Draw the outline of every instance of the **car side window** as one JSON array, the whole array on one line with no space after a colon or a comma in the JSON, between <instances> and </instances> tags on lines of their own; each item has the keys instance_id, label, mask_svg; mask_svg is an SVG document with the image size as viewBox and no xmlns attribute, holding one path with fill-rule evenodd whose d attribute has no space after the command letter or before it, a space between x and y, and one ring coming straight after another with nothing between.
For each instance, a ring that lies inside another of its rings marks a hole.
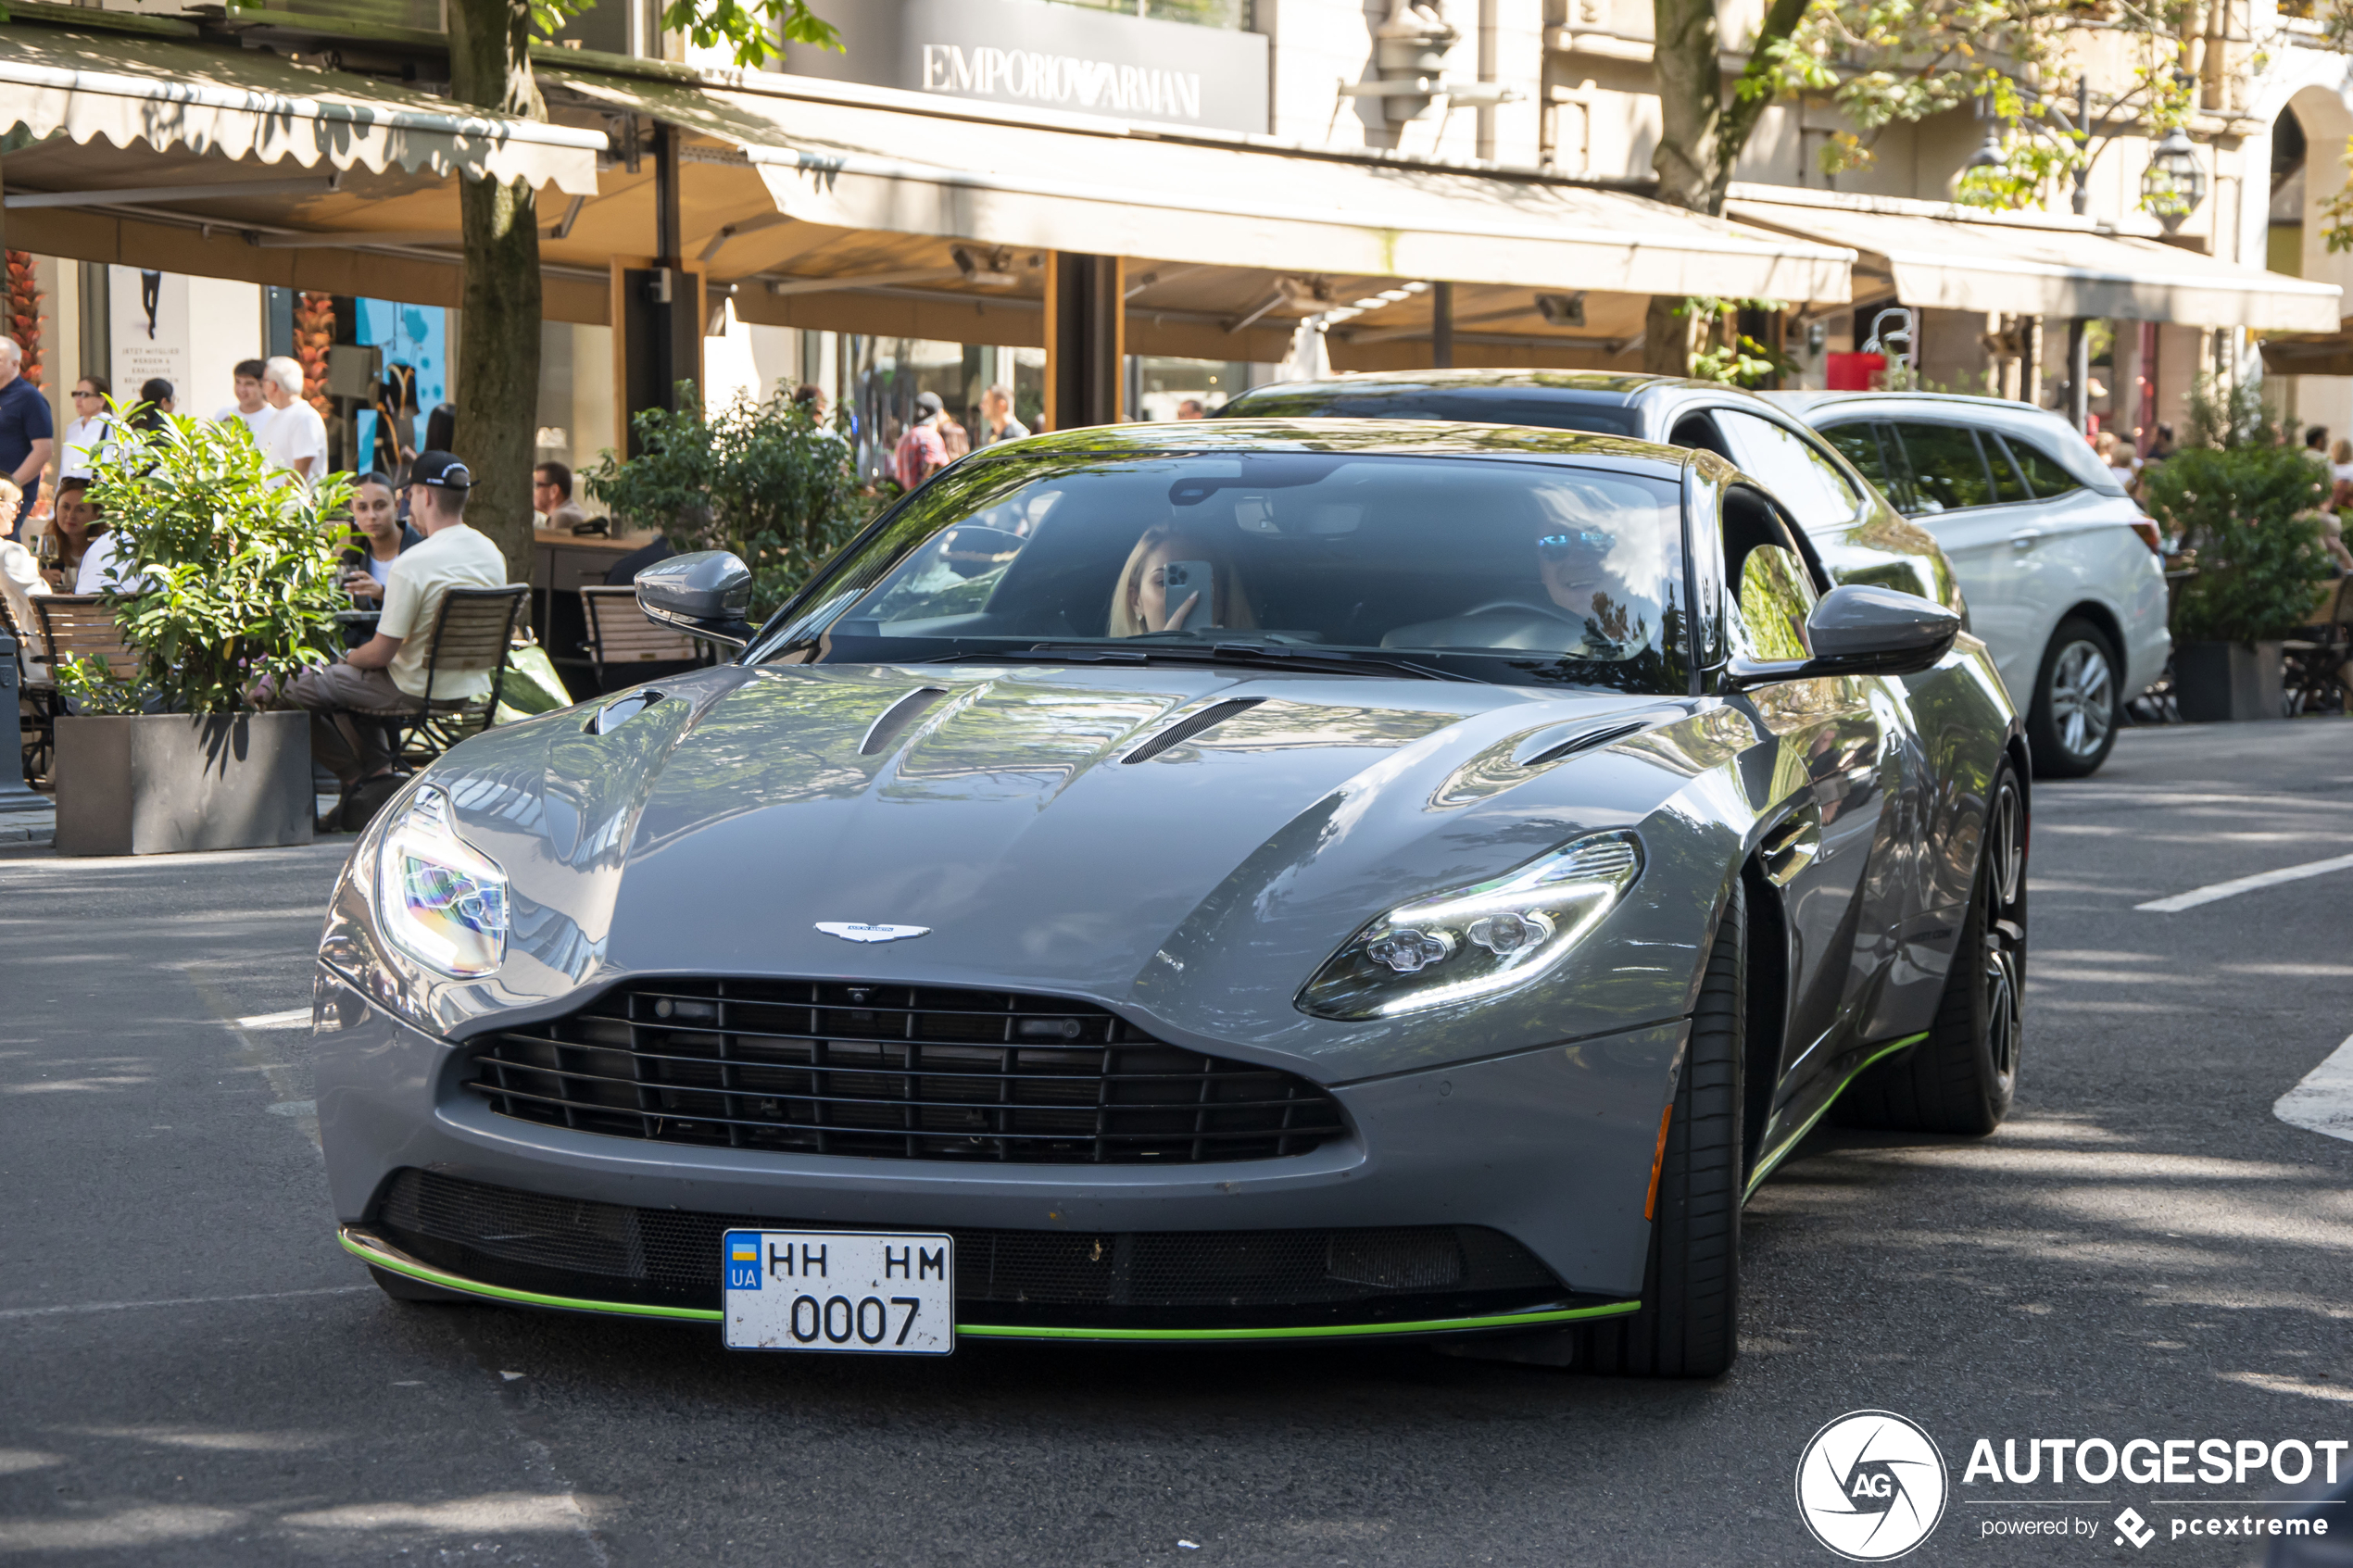
<instances>
[{"instance_id":1,"label":"car side window","mask_svg":"<svg viewBox=\"0 0 2353 1568\"><path fill-rule=\"evenodd\" d=\"M2011 504L2033 499L2032 492L2013 462L2002 437L1991 432L1982 431L1977 433L1993 479L1994 496L1996 504Z\"/></svg>"},{"instance_id":2,"label":"car side window","mask_svg":"<svg viewBox=\"0 0 2353 1568\"><path fill-rule=\"evenodd\" d=\"M2036 498L2050 498L2082 488L2080 482L2053 458L2031 442L2015 436L2002 436L2002 440L2020 469L2029 488Z\"/></svg>"},{"instance_id":3,"label":"car side window","mask_svg":"<svg viewBox=\"0 0 2353 1568\"><path fill-rule=\"evenodd\" d=\"M1913 477L1915 505L1919 512L1934 513L1992 504L1994 495L1989 471L1973 432L1966 427L1899 420L1889 428L1900 438Z\"/></svg>"},{"instance_id":4,"label":"car side window","mask_svg":"<svg viewBox=\"0 0 2353 1568\"><path fill-rule=\"evenodd\" d=\"M1767 661L1802 660L1811 656L1806 628L1817 598L1804 561L1778 512L1753 491L1733 490L1726 495L1723 517L1724 549L1730 587L1726 618L1736 655Z\"/></svg>"},{"instance_id":5,"label":"car side window","mask_svg":"<svg viewBox=\"0 0 2353 1568\"><path fill-rule=\"evenodd\" d=\"M1852 523L1862 499L1843 474L1806 441L1768 420L1739 410L1718 409L1715 417L1733 449L1736 465L1767 486L1791 511L1800 525L1816 533Z\"/></svg>"},{"instance_id":6,"label":"car side window","mask_svg":"<svg viewBox=\"0 0 2353 1568\"><path fill-rule=\"evenodd\" d=\"M1897 510L1907 513L1918 510L1911 495L1908 474L1891 430L1873 421L1836 425L1818 433L1871 482Z\"/></svg>"}]
</instances>

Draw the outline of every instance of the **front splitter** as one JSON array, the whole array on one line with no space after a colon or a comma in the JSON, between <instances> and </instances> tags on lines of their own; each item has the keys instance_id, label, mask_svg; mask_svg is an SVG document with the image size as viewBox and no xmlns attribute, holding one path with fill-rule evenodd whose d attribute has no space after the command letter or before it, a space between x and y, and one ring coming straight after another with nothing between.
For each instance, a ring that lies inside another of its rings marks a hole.
<instances>
[{"instance_id":1,"label":"front splitter","mask_svg":"<svg viewBox=\"0 0 2353 1568\"><path fill-rule=\"evenodd\" d=\"M1042 1326L958 1323L957 1334L976 1338L1128 1342L1227 1342L1391 1337L1519 1330L1627 1315L1641 1310L1638 1298L1592 1306L1496 1315L1390 1323L1256 1328L1177 1329ZM679 1322L721 1323L721 1310L601 1301L534 1293L467 1279L417 1260L360 1226L343 1226L337 1236L343 1248L370 1264L446 1290L501 1303L542 1309Z\"/></svg>"}]
</instances>

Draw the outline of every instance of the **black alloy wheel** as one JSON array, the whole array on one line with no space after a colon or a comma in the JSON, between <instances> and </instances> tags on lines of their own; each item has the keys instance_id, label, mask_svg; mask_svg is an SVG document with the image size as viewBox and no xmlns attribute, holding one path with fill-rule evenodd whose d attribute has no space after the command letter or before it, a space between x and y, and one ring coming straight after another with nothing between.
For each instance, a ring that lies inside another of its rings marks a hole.
<instances>
[{"instance_id":1,"label":"black alloy wheel","mask_svg":"<svg viewBox=\"0 0 2353 1568\"><path fill-rule=\"evenodd\" d=\"M1847 1126L1981 1135L1992 1133L2010 1110L2015 1095L2023 1045L2022 1003L2027 948L2026 881L2027 824L2024 795L2013 768L2006 761L1996 773L1988 801L1983 840L1969 908L1935 1019L1927 1040L1873 1067L1856 1078L1836 1104L1836 1120Z\"/></svg>"},{"instance_id":2,"label":"black alloy wheel","mask_svg":"<svg viewBox=\"0 0 2353 1568\"><path fill-rule=\"evenodd\" d=\"M2029 715L2029 739L2033 769L2038 776L2070 778L2090 775L2103 765L2114 745L2122 709L2122 660L2107 633L2090 621L2070 616L2060 623L2047 646L2037 675Z\"/></svg>"}]
</instances>

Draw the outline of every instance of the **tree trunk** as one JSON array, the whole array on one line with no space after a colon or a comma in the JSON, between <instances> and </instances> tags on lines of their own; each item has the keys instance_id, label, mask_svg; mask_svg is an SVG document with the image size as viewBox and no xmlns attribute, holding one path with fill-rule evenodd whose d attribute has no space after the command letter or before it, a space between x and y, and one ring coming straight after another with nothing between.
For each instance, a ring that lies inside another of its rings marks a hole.
<instances>
[{"instance_id":1,"label":"tree trunk","mask_svg":"<svg viewBox=\"0 0 2353 1568\"><path fill-rule=\"evenodd\" d=\"M1657 199L1691 211L1720 217L1730 175L1768 100L1762 94L1726 102L1719 55L1722 46L1714 0L1653 0L1655 39L1654 58L1662 118L1661 136L1654 157ZM1696 313L1673 314L1685 304L1681 296L1653 296L1646 318L1644 370L1687 376L1699 319ZM1761 76L1767 44L1789 36L1806 13L1807 0L1771 0L1749 45L1753 52L1750 77Z\"/></svg>"},{"instance_id":2,"label":"tree trunk","mask_svg":"<svg viewBox=\"0 0 2353 1568\"><path fill-rule=\"evenodd\" d=\"M466 520L498 545L507 559L510 582L528 582L532 562L531 489L540 371L541 281L535 190L526 181L505 184L465 177L460 190L464 266L456 388L455 446L475 477ZM522 0L451 0L448 9L453 97L507 118L546 119L545 107L533 80L528 53L529 11Z\"/></svg>"}]
</instances>

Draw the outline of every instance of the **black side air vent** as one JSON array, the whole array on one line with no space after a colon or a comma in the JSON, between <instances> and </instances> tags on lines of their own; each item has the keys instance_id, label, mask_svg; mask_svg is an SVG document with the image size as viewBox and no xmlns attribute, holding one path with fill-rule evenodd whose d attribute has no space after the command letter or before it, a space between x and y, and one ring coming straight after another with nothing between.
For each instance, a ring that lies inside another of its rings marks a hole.
<instances>
[{"instance_id":1,"label":"black side air vent","mask_svg":"<svg viewBox=\"0 0 2353 1568\"><path fill-rule=\"evenodd\" d=\"M1515 758L1518 766L1531 768L1554 762L1578 752L1597 747L1643 730L1654 721L1646 720L1601 727L1570 736L1524 758Z\"/></svg>"},{"instance_id":2,"label":"black side air vent","mask_svg":"<svg viewBox=\"0 0 2353 1568\"><path fill-rule=\"evenodd\" d=\"M1264 698L1239 698L1219 702L1171 726L1147 740L1123 759L1125 765L1144 762L1258 705Z\"/></svg>"},{"instance_id":3,"label":"black side air vent","mask_svg":"<svg viewBox=\"0 0 2353 1568\"><path fill-rule=\"evenodd\" d=\"M585 725L585 733L594 735L603 735L610 733L625 721L663 700L666 694L653 688L641 688L621 696L598 709Z\"/></svg>"},{"instance_id":4,"label":"black side air vent","mask_svg":"<svg viewBox=\"0 0 2353 1568\"><path fill-rule=\"evenodd\" d=\"M944 688L923 687L909 693L887 709L873 722L860 745L859 753L862 756L880 754L909 726L950 693Z\"/></svg>"}]
</instances>

